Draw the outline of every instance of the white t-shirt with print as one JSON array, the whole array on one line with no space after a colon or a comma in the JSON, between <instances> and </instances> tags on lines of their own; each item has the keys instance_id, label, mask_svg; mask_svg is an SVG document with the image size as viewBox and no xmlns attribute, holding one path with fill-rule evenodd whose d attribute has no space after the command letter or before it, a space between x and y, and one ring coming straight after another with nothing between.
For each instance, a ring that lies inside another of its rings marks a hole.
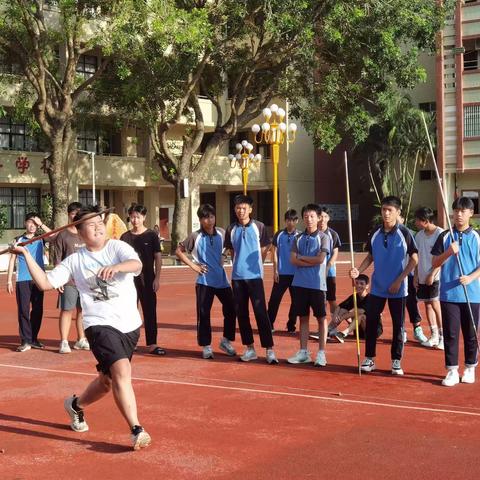
<instances>
[{"instance_id":1,"label":"white t-shirt with print","mask_svg":"<svg viewBox=\"0 0 480 480\"><path fill-rule=\"evenodd\" d=\"M438 237L443 231L443 229L437 226L433 234L427 235L424 230L420 230L415 236L415 240L418 250L418 280L419 284L425 284L427 277L432 270L432 256L431 251ZM434 281L438 281L440 277L440 271L438 271L434 277Z\"/></svg>"},{"instance_id":2,"label":"white t-shirt with print","mask_svg":"<svg viewBox=\"0 0 480 480\"><path fill-rule=\"evenodd\" d=\"M128 333L140 327L142 322L137 306L137 295L133 278L141 272L141 265L138 272L132 273L116 273L112 280L104 281L96 276L101 267L114 265L129 260L140 260L134 249L125 242L113 239L108 241L102 250L93 252L84 247L66 258L47 275L50 284L55 288L59 288L72 279L79 291L83 314L84 329L94 325L110 326L124 333Z\"/></svg>"}]
</instances>

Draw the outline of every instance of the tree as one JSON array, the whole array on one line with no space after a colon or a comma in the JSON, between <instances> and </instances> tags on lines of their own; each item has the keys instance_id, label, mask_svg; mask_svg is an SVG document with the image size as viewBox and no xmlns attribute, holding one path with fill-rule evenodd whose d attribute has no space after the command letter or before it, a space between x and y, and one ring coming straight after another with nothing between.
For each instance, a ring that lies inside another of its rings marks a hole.
<instances>
[{"instance_id":1,"label":"tree","mask_svg":"<svg viewBox=\"0 0 480 480\"><path fill-rule=\"evenodd\" d=\"M441 27L446 9L429 0L157 0L135 2L123 35L126 49L115 58L114 65L96 92L99 98L108 103L119 116L141 123L147 127L162 177L176 188L172 246L187 234L188 199L182 198L180 185L187 179L192 190L202 182L204 168L236 132L245 126L276 96L287 97L319 147L330 150L348 135L356 144L364 141L375 118L382 111L381 100L399 87L410 88L426 77L418 62L419 49L433 49L435 34ZM199 100L200 93L210 99L216 110L216 127L209 139L204 138L205 128ZM181 142L174 142L172 135L181 123L186 124ZM198 151L203 141L203 152Z\"/></svg>"},{"instance_id":2,"label":"tree","mask_svg":"<svg viewBox=\"0 0 480 480\"><path fill-rule=\"evenodd\" d=\"M69 160L76 154L75 112L77 106L104 71L110 61L111 43L117 25L125 21L122 11L123 1L87 1L61 0L53 1L33 0L0 0L0 54L5 60L18 64L19 74L13 79L20 84L19 92L14 99L14 115L22 117L34 124L44 135L49 153L47 167L53 202L53 216L55 227L67 222L66 208L68 201L68 177L65 170ZM80 56L93 50L103 54L98 70L87 79L77 75L77 66ZM12 83L12 76L3 77L4 82Z\"/></svg>"},{"instance_id":3,"label":"tree","mask_svg":"<svg viewBox=\"0 0 480 480\"><path fill-rule=\"evenodd\" d=\"M430 150L421 115L425 115L431 139L435 139L435 118L433 114L426 113L414 107L408 96L397 94L390 100L379 124L372 127L367 141L357 149L367 158L370 181L379 205L382 198L388 195L396 195L401 199L404 211L406 221L410 211L416 173L419 168L425 165L430 156Z\"/></svg>"}]
</instances>

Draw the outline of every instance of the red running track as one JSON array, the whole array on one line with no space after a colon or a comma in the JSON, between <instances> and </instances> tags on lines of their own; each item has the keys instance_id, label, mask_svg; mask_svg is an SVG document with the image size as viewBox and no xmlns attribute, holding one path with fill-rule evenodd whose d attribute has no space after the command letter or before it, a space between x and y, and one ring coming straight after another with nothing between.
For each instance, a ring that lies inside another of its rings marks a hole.
<instances>
[{"instance_id":1,"label":"red running track","mask_svg":"<svg viewBox=\"0 0 480 480\"><path fill-rule=\"evenodd\" d=\"M423 348L413 342L407 343L403 365L406 373L405 377L392 377L389 372L389 320L385 322L385 339L380 341L377 372L359 377L357 372L355 343L328 344L326 369L316 369L310 365L289 366L284 360L298 349L298 338L281 333L275 333L276 351L282 360L279 366L267 366L260 348L261 359L246 365L226 357L217 348L221 333L221 310L215 302L213 311L215 360L202 360L196 343L193 276L188 270L171 268L164 271L158 305L160 342L169 352L165 358L151 358L140 348L133 361L134 381L141 421L152 436L153 444L142 452L130 451L128 431L110 396L86 411L90 431L81 435L69 429L63 407L63 398L79 391L93 378L95 361L89 352L74 352L69 355L58 355L57 313L54 293L47 293L44 322L40 336L47 346L46 351L14 352L18 341L15 300L3 290L0 294L0 476L1 480L58 478L85 479L279 479L403 479L408 477L427 479L472 479L477 477L480 429L479 385L460 385L450 389L440 386L444 373L442 352ZM350 293L349 280L339 279L339 299ZM288 302L287 298L280 310L277 329L285 324ZM267 297L271 284L271 269L267 267ZM235 345L241 351L239 336Z\"/></svg>"}]
</instances>

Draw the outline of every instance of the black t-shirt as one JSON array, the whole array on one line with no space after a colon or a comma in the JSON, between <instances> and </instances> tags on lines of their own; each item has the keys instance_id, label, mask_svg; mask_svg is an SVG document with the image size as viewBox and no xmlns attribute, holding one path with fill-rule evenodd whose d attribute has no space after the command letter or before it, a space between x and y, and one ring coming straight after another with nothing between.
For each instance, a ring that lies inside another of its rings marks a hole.
<instances>
[{"instance_id":1,"label":"black t-shirt","mask_svg":"<svg viewBox=\"0 0 480 480\"><path fill-rule=\"evenodd\" d=\"M338 305L341 308L349 311L354 309L353 295L350 295L348 298ZM368 301L369 299L369 294L368 294L363 298L358 295L357 296L357 308L360 309L366 310Z\"/></svg>"},{"instance_id":2,"label":"black t-shirt","mask_svg":"<svg viewBox=\"0 0 480 480\"><path fill-rule=\"evenodd\" d=\"M135 234L130 231L124 233L120 238L120 240L124 241L134 248L139 256L143 266L142 271L142 275L153 277L155 273L154 264L155 254L161 252L160 243L157 233L152 230L148 229L141 234Z\"/></svg>"}]
</instances>

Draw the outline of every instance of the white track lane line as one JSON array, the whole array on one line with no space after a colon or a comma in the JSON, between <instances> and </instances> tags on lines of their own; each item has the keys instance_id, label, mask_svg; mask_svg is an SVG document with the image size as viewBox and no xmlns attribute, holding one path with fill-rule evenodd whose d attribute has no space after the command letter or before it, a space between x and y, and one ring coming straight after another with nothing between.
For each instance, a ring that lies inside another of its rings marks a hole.
<instances>
[{"instance_id":1,"label":"white track lane line","mask_svg":"<svg viewBox=\"0 0 480 480\"><path fill-rule=\"evenodd\" d=\"M201 388L205 388L269 395L287 397L310 399L342 403L371 406L383 407L397 409L435 413L439 413L480 417L480 413L471 412L463 410L457 410L400 405L389 403L336 398L317 395L286 392L275 390L254 389L205 384L200 383L180 381L156 379L137 377L132 377L133 380L144 382L148 382L162 384L187 386ZM4 364L0 364L0 367L55 373L59 373L67 375L96 376L96 374L83 372L71 371L14 365Z\"/></svg>"}]
</instances>

